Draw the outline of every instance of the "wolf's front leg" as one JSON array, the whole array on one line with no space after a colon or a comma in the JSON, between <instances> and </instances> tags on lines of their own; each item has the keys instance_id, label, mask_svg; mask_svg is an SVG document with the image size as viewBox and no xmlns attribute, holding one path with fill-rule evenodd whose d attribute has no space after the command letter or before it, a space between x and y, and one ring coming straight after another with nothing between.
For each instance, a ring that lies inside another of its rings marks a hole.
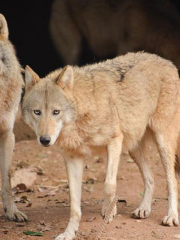
<instances>
[{"instance_id":1,"label":"wolf's front leg","mask_svg":"<svg viewBox=\"0 0 180 240\"><path fill-rule=\"evenodd\" d=\"M79 224L81 217L81 188L82 184L83 166L83 161L82 159L78 159L71 156L70 158L65 159L69 183L70 197L70 206L71 204L70 211L70 219L67 227L64 233L57 236L55 240L70 240L74 238L78 230Z\"/></svg>"},{"instance_id":2,"label":"wolf's front leg","mask_svg":"<svg viewBox=\"0 0 180 240\"><path fill-rule=\"evenodd\" d=\"M116 204L113 208L110 214L108 213L108 209L110 205L113 201L115 197L116 190L116 186L117 174L120 157L122 146L123 135L120 136L112 139L112 140L108 146L107 151L108 149L108 162L106 176L104 188L104 200L102 208L102 216L106 219L104 220L108 223L112 221L117 212L117 209Z\"/></svg>"},{"instance_id":3,"label":"wolf's front leg","mask_svg":"<svg viewBox=\"0 0 180 240\"><path fill-rule=\"evenodd\" d=\"M10 170L12 157L14 146L14 135L11 131L7 131L9 132L6 132L0 136L0 163L2 182L2 188L1 192L4 210L6 213L7 217L11 220L22 222L27 220L27 216L18 210L15 204L14 203L12 196L11 186L10 179Z\"/></svg>"}]
</instances>

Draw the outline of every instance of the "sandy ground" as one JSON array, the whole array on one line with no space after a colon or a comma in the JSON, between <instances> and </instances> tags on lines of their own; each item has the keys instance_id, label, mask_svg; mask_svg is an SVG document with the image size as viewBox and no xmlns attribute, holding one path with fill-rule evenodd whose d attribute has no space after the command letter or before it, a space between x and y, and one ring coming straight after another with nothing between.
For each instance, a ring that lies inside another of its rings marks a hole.
<instances>
[{"instance_id":1,"label":"sandy ground","mask_svg":"<svg viewBox=\"0 0 180 240\"><path fill-rule=\"evenodd\" d=\"M35 182L29 187L30 191L19 193L14 189L14 198L19 209L28 215L28 222L22 223L11 222L7 220L3 211L2 203L0 199L0 240L11 240L30 239L35 240L40 238L46 240L55 238L58 234L63 232L68 222L69 216L69 191L64 162L56 145L50 148L44 148L38 145L36 140L25 140L17 142L13 156L12 175L24 169L25 173L30 170L30 172L35 173ZM149 240L156 239L171 240L180 238L180 227L165 227L160 224L167 211L168 204L166 186L163 168L160 161L159 156L155 147L151 145L149 147L149 163L155 179L155 189L152 207L152 212L149 218L144 220L139 220L131 218L131 214L138 206L142 198L143 192L143 182L136 164L125 157L122 156L118 174L118 183L117 194L123 201L118 203L118 214L112 223L105 225L101 239L140 240ZM95 159L85 162L82 193L82 218L77 236L77 239L92 239L101 228L103 221L100 214L102 202L103 181L105 176L106 159ZM42 232L44 236L26 236L23 231L29 231ZM28 180L28 174L23 178L30 182L32 179Z\"/></svg>"}]
</instances>

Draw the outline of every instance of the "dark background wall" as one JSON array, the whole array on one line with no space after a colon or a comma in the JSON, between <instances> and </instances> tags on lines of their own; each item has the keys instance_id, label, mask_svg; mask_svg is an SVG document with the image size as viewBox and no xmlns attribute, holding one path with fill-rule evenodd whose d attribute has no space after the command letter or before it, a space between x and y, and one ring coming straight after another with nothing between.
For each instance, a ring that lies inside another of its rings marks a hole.
<instances>
[{"instance_id":1,"label":"dark background wall","mask_svg":"<svg viewBox=\"0 0 180 240\"><path fill-rule=\"evenodd\" d=\"M8 23L9 30L10 34L10 40L14 45L16 49L19 60L23 67L26 65L28 65L34 69L41 77L48 73L48 72L60 67L62 64L59 59L54 48L50 37L49 30L49 22L52 0L14 0L16 1L1 0L0 7L0 12L5 16Z\"/></svg>"},{"instance_id":2,"label":"dark background wall","mask_svg":"<svg viewBox=\"0 0 180 240\"><path fill-rule=\"evenodd\" d=\"M19 59L22 66L25 67L27 64L35 70L41 77L45 75L49 72L53 70L62 66L62 63L54 47L53 46L49 32L49 22L51 7L53 0L16 0L12 1L6 0L1 0L0 7L0 12L5 16L7 20L10 33L10 39L14 45L17 51L17 55ZM176 7L180 14L180 0L170 0Z\"/></svg>"}]
</instances>

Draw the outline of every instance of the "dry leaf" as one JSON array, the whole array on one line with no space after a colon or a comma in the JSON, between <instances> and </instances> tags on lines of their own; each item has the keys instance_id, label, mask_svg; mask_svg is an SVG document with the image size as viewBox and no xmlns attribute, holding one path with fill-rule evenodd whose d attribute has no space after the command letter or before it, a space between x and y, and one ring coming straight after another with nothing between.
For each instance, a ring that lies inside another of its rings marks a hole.
<instances>
[{"instance_id":1,"label":"dry leaf","mask_svg":"<svg viewBox=\"0 0 180 240\"><path fill-rule=\"evenodd\" d=\"M27 186L23 183L19 183L21 184L17 184L17 186L12 189L13 194L27 192L28 190Z\"/></svg>"}]
</instances>

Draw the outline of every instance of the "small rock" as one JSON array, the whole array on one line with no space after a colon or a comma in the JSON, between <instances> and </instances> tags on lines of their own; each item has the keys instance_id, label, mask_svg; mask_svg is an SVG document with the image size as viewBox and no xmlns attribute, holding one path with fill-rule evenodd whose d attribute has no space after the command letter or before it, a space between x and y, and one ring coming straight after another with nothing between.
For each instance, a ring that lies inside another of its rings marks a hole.
<instances>
[{"instance_id":1,"label":"small rock","mask_svg":"<svg viewBox=\"0 0 180 240\"><path fill-rule=\"evenodd\" d=\"M117 226L114 228L118 229L122 229L122 226Z\"/></svg>"},{"instance_id":2,"label":"small rock","mask_svg":"<svg viewBox=\"0 0 180 240\"><path fill-rule=\"evenodd\" d=\"M179 239L180 239L180 234L177 234L173 236L174 238Z\"/></svg>"},{"instance_id":3,"label":"small rock","mask_svg":"<svg viewBox=\"0 0 180 240\"><path fill-rule=\"evenodd\" d=\"M35 172L34 171L31 167L27 168L23 168L16 171L14 173L13 177L11 179L12 188L17 186L19 184L25 184L27 187L28 188L32 186L37 178L37 173Z\"/></svg>"},{"instance_id":4,"label":"small rock","mask_svg":"<svg viewBox=\"0 0 180 240\"><path fill-rule=\"evenodd\" d=\"M91 222L97 218L95 217L90 217L86 219L86 222Z\"/></svg>"},{"instance_id":5,"label":"small rock","mask_svg":"<svg viewBox=\"0 0 180 240\"><path fill-rule=\"evenodd\" d=\"M86 231L84 231L80 234L83 236L87 236L88 234L88 232Z\"/></svg>"},{"instance_id":6,"label":"small rock","mask_svg":"<svg viewBox=\"0 0 180 240\"><path fill-rule=\"evenodd\" d=\"M131 159L127 159L126 162L129 163L133 163L135 162Z\"/></svg>"}]
</instances>

